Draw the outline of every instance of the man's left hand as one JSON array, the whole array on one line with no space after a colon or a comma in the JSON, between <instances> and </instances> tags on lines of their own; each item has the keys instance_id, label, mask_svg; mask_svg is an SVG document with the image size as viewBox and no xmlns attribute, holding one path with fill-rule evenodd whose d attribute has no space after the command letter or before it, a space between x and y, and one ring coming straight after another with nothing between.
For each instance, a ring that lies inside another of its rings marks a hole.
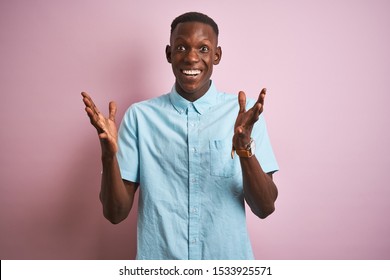
<instances>
[{"instance_id":1,"label":"man's left hand","mask_svg":"<svg viewBox=\"0 0 390 280\"><path fill-rule=\"evenodd\" d=\"M266 95L266 90L267 89L263 88L260 93L258 99L252 108L247 111L246 108L246 96L244 92L240 91L238 95L239 111L235 124L234 131L233 141L233 145L234 149L245 149L245 147L250 141L251 133L254 125L259 118L260 115L263 111L265 95Z\"/></svg>"}]
</instances>

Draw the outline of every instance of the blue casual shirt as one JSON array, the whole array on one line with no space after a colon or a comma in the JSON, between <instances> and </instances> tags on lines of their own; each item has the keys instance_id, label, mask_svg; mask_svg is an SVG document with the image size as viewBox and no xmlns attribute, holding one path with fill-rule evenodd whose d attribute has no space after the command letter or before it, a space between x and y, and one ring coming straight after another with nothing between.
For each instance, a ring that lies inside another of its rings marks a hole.
<instances>
[{"instance_id":1,"label":"blue casual shirt","mask_svg":"<svg viewBox=\"0 0 390 280\"><path fill-rule=\"evenodd\" d=\"M212 83L207 93L193 103L183 98L174 89L168 94L132 105L125 114L119 130L119 145L118 160L122 178L129 181L140 183L140 190L138 208L138 218L137 259L254 259L247 230L244 203L242 173L238 156L231 158L232 140L235 122L239 108L237 96L219 92ZM252 135L256 142L256 156L265 172L277 171L278 167L270 143L263 115L259 119L253 128ZM247 108L253 106L255 100L249 100Z\"/></svg>"}]
</instances>

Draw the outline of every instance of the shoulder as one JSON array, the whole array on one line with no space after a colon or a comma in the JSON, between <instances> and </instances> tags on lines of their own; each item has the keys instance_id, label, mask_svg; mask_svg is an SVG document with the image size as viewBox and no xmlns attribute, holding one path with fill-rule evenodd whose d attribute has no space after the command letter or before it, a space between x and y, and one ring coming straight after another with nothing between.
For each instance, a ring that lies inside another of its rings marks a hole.
<instances>
[{"instance_id":1,"label":"shoulder","mask_svg":"<svg viewBox=\"0 0 390 280\"><path fill-rule=\"evenodd\" d=\"M154 111L160 111L165 109L163 108L166 108L170 106L169 94L165 94L160 96L142 101L134 103L128 107L126 111L125 116L131 115L146 114L150 113Z\"/></svg>"},{"instance_id":2,"label":"shoulder","mask_svg":"<svg viewBox=\"0 0 390 280\"><path fill-rule=\"evenodd\" d=\"M163 95L135 103L130 106L129 109L142 109L150 107L154 107L165 106L170 103L169 98L169 94L165 94Z\"/></svg>"}]
</instances>

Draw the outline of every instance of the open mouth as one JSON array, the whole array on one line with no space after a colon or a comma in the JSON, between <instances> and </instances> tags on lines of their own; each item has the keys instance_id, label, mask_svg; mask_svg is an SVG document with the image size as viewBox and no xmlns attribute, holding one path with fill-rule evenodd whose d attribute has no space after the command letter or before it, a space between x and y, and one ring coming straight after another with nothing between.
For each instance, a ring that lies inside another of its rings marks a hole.
<instances>
[{"instance_id":1,"label":"open mouth","mask_svg":"<svg viewBox=\"0 0 390 280\"><path fill-rule=\"evenodd\" d=\"M189 77L195 77L200 74L201 74L202 71L200 70L182 70L181 72L185 75Z\"/></svg>"}]
</instances>

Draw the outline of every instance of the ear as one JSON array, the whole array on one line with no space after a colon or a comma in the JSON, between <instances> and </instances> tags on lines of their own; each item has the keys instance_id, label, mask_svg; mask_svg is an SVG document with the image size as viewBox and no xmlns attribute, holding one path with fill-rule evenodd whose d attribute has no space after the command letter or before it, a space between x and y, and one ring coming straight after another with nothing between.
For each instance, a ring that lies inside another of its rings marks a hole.
<instances>
[{"instance_id":1,"label":"ear","mask_svg":"<svg viewBox=\"0 0 390 280\"><path fill-rule=\"evenodd\" d=\"M220 46L218 46L215 53L214 58L213 64L216 65L218 65L221 60L222 56L222 50Z\"/></svg>"},{"instance_id":2,"label":"ear","mask_svg":"<svg viewBox=\"0 0 390 280\"><path fill-rule=\"evenodd\" d=\"M167 45L165 50L166 56L166 60L167 58L168 63L171 63L171 46L169 45Z\"/></svg>"}]
</instances>

